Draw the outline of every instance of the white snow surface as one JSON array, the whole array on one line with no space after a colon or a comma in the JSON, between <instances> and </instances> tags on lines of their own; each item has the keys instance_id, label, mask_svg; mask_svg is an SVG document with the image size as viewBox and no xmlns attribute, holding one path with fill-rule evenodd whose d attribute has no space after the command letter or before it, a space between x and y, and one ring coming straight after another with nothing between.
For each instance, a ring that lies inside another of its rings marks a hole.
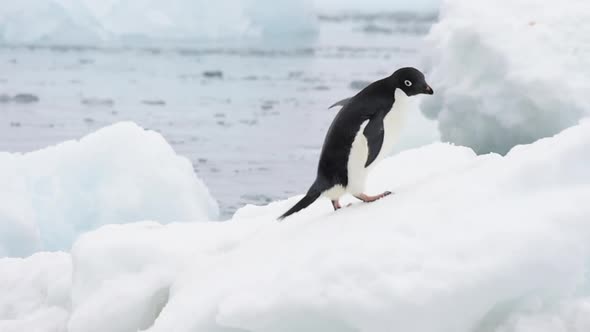
<instances>
[{"instance_id":1,"label":"white snow surface","mask_svg":"<svg viewBox=\"0 0 590 332\"><path fill-rule=\"evenodd\" d=\"M0 259L0 332L52 332L65 331L71 307L70 293L71 285L71 259L69 254L60 252L54 253L38 253L25 259L19 258L6 258Z\"/></svg>"},{"instance_id":2,"label":"white snow surface","mask_svg":"<svg viewBox=\"0 0 590 332\"><path fill-rule=\"evenodd\" d=\"M312 5L310 0L290 0L286 1L254 0L237 1L233 0L211 1L197 0L20 0L0 0L0 42L15 44L28 43L45 43L52 44L67 43L90 45L106 42L123 42L127 45L134 42L206 41L224 39L238 40L244 37L256 38L315 35L317 28Z\"/></svg>"},{"instance_id":3,"label":"white snow surface","mask_svg":"<svg viewBox=\"0 0 590 332\"><path fill-rule=\"evenodd\" d=\"M504 154L514 145L532 142L539 138L550 136L574 124L590 113L590 96L588 88L590 68L590 4L587 0L542 1L538 0L443 0L440 12L440 22L433 27L427 39L426 56L427 77L436 92L433 98L424 99L422 110L427 116L438 119L442 140L471 147L478 153L495 152Z\"/></svg>"},{"instance_id":4,"label":"white snow surface","mask_svg":"<svg viewBox=\"0 0 590 332\"><path fill-rule=\"evenodd\" d=\"M166 225L148 221L122 225L109 225L81 236L72 247L71 304L63 298L70 271L64 254L39 254L24 260L0 259L0 279L7 275L20 276L13 291L23 293L21 305L14 294L0 302L2 319L24 319L20 324L48 321L47 309L59 312L47 326L33 331L109 332L130 331L317 331L566 332L590 331L590 286L588 276L590 269L590 168L590 120L550 138L514 148L504 157L496 154L478 155L468 148L439 143L403 152L382 161L369 176L369 193L393 190L395 194L372 204L355 203L334 213L325 198L280 223L275 218L297 201L299 196L262 207L245 206L228 222L173 223ZM35 277L42 268L50 271L52 277Z\"/></svg>"},{"instance_id":5,"label":"white snow surface","mask_svg":"<svg viewBox=\"0 0 590 332\"><path fill-rule=\"evenodd\" d=\"M124 122L104 128L77 141L70 141L41 150L25 154L0 152L0 246L0 257L11 256L26 256L41 250L69 250L73 242L79 234L106 224L132 222L148 219L155 219L162 222L208 220L218 218L218 208L203 182L196 176L189 160L176 154L160 134L145 130L132 123Z\"/></svg>"}]
</instances>

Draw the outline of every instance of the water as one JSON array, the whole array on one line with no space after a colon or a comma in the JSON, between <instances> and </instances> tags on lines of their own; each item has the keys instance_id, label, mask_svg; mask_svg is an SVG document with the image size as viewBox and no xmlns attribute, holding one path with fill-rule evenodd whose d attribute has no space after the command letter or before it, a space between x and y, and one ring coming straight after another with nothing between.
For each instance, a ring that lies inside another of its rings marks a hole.
<instances>
[{"instance_id":1,"label":"water","mask_svg":"<svg viewBox=\"0 0 590 332\"><path fill-rule=\"evenodd\" d=\"M316 40L221 44L131 47L2 46L0 53L0 151L27 152L70 139L78 138L101 127L120 121L131 120L142 126L162 133L178 153L190 158L196 171L219 201L224 219L246 203L261 204L305 191L314 178L317 159L325 133L336 111L327 109L333 102L352 95L366 83L388 75L397 67L409 65L419 66L421 39L435 19L435 15L379 14L380 15L320 15L320 32ZM15 94L21 94L17 100L12 99Z\"/></svg>"}]
</instances>

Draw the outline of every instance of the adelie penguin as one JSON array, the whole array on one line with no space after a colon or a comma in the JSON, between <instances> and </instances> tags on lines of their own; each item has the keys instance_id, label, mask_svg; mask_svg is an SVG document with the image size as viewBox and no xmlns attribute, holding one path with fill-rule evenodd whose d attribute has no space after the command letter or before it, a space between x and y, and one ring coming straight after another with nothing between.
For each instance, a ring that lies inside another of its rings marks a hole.
<instances>
[{"instance_id":1,"label":"adelie penguin","mask_svg":"<svg viewBox=\"0 0 590 332\"><path fill-rule=\"evenodd\" d=\"M433 94L432 88L426 83L423 73L414 68L406 67L396 71L390 76L372 83L353 97L338 102L330 107L341 105L341 109L333 121L326 136L321 153L316 178L305 196L278 219L281 220L307 207L321 196L329 197L335 210L341 207L339 200L345 193L349 193L358 199L369 203L391 194L387 192L372 196L365 193L365 185L367 174L372 167L390 153L403 123L404 116L408 108L407 102L410 97L420 94Z\"/></svg>"}]
</instances>

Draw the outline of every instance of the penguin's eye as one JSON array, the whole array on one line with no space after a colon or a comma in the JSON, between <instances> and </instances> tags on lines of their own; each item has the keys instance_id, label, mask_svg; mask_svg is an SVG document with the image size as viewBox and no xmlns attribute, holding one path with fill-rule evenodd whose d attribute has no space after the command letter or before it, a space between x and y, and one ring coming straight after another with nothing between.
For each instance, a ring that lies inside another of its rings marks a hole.
<instances>
[{"instance_id":1,"label":"penguin's eye","mask_svg":"<svg viewBox=\"0 0 590 332\"><path fill-rule=\"evenodd\" d=\"M404 84L408 87L412 86L412 82L408 80L406 80L405 79Z\"/></svg>"}]
</instances>

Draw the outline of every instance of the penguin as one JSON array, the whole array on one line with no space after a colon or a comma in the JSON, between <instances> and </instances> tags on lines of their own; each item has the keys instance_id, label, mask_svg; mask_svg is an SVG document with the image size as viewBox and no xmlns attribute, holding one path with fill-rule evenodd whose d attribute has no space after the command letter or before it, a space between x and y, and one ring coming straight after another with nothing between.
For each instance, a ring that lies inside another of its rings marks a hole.
<instances>
[{"instance_id":1,"label":"penguin","mask_svg":"<svg viewBox=\"0 0 590 332\"><path fill-rule=\"evenodd\" d=\"M373 196L365 194L365 184L367 175L371 168L390 153L403 124L404 116L407 111L409 97L421 94L433 95L433 89L428 85L422 72L412 67L407 67L396 70L391 76L373 82L353 97L341 100L330 107L342 106L328 130L322 148L318 165L316 178L304 197L291 208L278 218L279 221L309 206L321 196L327 197L331 200L334 210L341 209L339 199L347 192L363 202L373 202L392 193L388 191Z\"/></svg>"}]
</instances>

